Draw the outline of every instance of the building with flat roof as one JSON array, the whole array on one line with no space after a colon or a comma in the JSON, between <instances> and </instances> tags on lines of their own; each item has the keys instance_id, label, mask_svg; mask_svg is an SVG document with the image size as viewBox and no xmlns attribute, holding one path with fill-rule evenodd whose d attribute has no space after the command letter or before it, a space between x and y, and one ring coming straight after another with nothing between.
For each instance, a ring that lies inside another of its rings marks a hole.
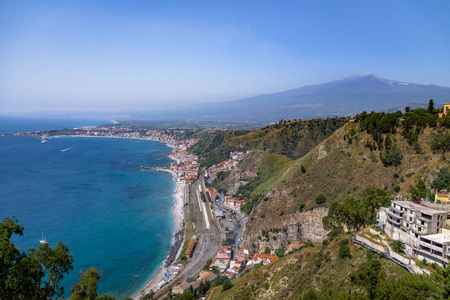
<instances>
[{"instance_id":1,"label":"building with flat roof","mask_svg":"<svg viewBox=\"0 0 450 300\"><path fill-rule=\"evenodd\" d=\"M417 248L419 247L419 241L422 236L440 233L440 228L447 219L448 211L438 210L420 205L409 201L392 201L391 205L387 211L386 226L385 230L388 236L393 239L400 240L407 244Z\"/></svg>"},{"instance_id":2,"label":"building with flat roof","mask_svg":"<svg viewBox=\"0 0 450 300\"><path fill-rule=\"evenodd\" d=\"M420 237L419 246L416 250L416 254L419 259L427 259L428 261L435 262L444 268L448 264L450 257L450 236L442 234L431 234L433 235L422 236Z\"/></svg>"}]
</instances>

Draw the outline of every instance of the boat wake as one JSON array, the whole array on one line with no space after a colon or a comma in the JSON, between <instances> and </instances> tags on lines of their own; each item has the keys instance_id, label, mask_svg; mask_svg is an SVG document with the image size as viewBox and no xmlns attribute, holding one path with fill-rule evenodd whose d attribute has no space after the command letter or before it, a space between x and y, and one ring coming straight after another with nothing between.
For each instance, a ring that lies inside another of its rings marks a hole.
<instances>
[{"instance_id":1,"label":"boat wake","mask_svg":"<svg viewBox=\"0 0 450 300\"><path fill-rule=\"evenodd\" d=\"M61 150L61 152L63 152L71 150L73 148L69 148Z\"/></svg>"}]
</instances>

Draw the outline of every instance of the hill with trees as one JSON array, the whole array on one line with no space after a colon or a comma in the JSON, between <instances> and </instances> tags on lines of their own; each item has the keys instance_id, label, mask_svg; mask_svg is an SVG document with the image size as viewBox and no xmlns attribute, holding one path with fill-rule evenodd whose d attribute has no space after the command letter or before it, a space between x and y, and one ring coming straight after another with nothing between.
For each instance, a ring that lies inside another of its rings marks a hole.
<instances>
[{"instance_id":1,"label":"hill with trees","mask_svg":"<svg viewBox=\"0 0 450 300\"><path fill-rule=\"evenodd\" d=\"M258 130L252 131L237 130L231 131L222 131L212 134L198 142L190 151L201 157L202 164L206 167L216 164L228 159L229 153L233 151L260 150L272 154L280 154L292 159L296 159L304 155L321 142L330 136L347 122L348 118L331 118L327 119L299 120L284 121L286 120L279 120L276 124L270 125Z\"/></svg>"},{"instance_id":2,"label":"hill with trees","mask_svg":"<svg viewBox=\"0 0 450 300\"><path fill-rule=\"evenodd\" d=\"M231 288L227 289L222 286L214 287L206 294L206 299L234 300L259 299L378 299L445 299L449 296L448 285L450 278L450 269L430 268L434 271L431 276L421 275L412 275L406 270L381 256L371 253L364 248L350 242L345 238L339 238L332 240L326 240L322 243L310 244L306 245L301 249L287 255L276 262L266 266L259 266L252 269L242 276L233 280Z\"/></svg>"},{"instance_id":3,"label":"hill with trees","mask_svg":"<svg viewBox=\"0 0 450 300\"><path fill-rule=\"evenodd\" d=\"M323 228L322 219L326 216L332 203L357 203L365 201L367 187L387 192L393 197L398 197L410 199L433 198L435 192L443 187L448 187L448 163L446 157L449 148L449 117L437 118L438 112L430 101L430 108L411 110L405 113L398 112L390 114L380 113L362 113L335 132L307 154L298 159L290 161L280 154L272 165L267 152L260 151L247 156L220 185L222 190L232 192L237 197L247 200L244 210L249 216L245 228L241 246L247 247L254 251L262 251L267 247L274 249L280 248L289 241L304 240L321 241L327 238L330 228ZM269 232L265 238L262 231Z\"/></svg>"}]
</instances>

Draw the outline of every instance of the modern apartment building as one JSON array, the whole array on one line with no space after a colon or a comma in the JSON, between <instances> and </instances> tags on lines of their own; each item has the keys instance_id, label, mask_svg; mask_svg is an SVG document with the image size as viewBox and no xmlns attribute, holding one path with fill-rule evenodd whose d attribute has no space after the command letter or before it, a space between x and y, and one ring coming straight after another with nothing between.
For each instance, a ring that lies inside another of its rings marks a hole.
<instances>
[{"instance_id":1,"label":"modern apartment building","mask_svg":"<svg viewBox=\"0 0 450 300\"><path fill-rule=\"evenodd\" d=\"M435 262L444 267L449 261L450 255L450 236L439 233L420 237L419 248L415 250L416 254L419 259L426 259L431 262Z\"/></svg>"},{"instance_id":2,"label":"modern apartment building","mask_svg":"<svg viewBox=\"0 0 450 300\"><path fill-rule=\"evenodd\" d=\"M392 201L391 205L387 211L386 227L385 230L387 234L390 238L403 241L403 242L416 248L419 248L419 240L424 236L440 233L440 228L447 219L448 211L438 210L420 205L409 201Z\"/></svg>"}]
</instances>

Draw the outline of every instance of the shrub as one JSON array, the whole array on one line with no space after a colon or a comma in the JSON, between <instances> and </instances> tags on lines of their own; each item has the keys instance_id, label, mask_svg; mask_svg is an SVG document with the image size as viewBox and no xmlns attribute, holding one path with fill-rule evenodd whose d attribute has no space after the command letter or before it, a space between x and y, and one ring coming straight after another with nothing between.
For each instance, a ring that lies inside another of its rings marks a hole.
<instances>
[{"instance_id":1,"label":"shrub","mask_svg":"<svg viewBox=\"0 0 450 300\"><path fill-rule=\"evenodd\" d=\"M352 257L350 250L348 246L349 240L347 239L345 239L341 241L340 240L339 247L340 245L338 255L341 259L350 258Z\"/></svg>"},{"instance_id":2,"label":"shrub","mask_svg":"<svg viewBox=\"0 0 450 300\"><path fill-rule=\"evenodd\" d=\"M405 245L401 242L397 240L397 241L392 242L390 245L393 250L398 253L402 253L405 249Z\"/></svg>"},{"instance_id":3,"label":"shrub","mask_svg":"<svg viewBox=\"0 0 450 300\"><path fill-rule=\"evenodd\" d=\"M325 195L321 194L320 194L316 196L315 201L316 203L320 205L324 203L325 203L326 199Z\"/></svg>"},{"instance_id":4,"label":"shrub","mask_svg":"<svg viewBox=\"0 0 450 300\"><path fill-rule=\"evenodd\" d=\"M232 288L233 286L233 285L229 279L228 279L224 281L223 286L223 291L225 291Z\"/></svg>"}]
</instances>

